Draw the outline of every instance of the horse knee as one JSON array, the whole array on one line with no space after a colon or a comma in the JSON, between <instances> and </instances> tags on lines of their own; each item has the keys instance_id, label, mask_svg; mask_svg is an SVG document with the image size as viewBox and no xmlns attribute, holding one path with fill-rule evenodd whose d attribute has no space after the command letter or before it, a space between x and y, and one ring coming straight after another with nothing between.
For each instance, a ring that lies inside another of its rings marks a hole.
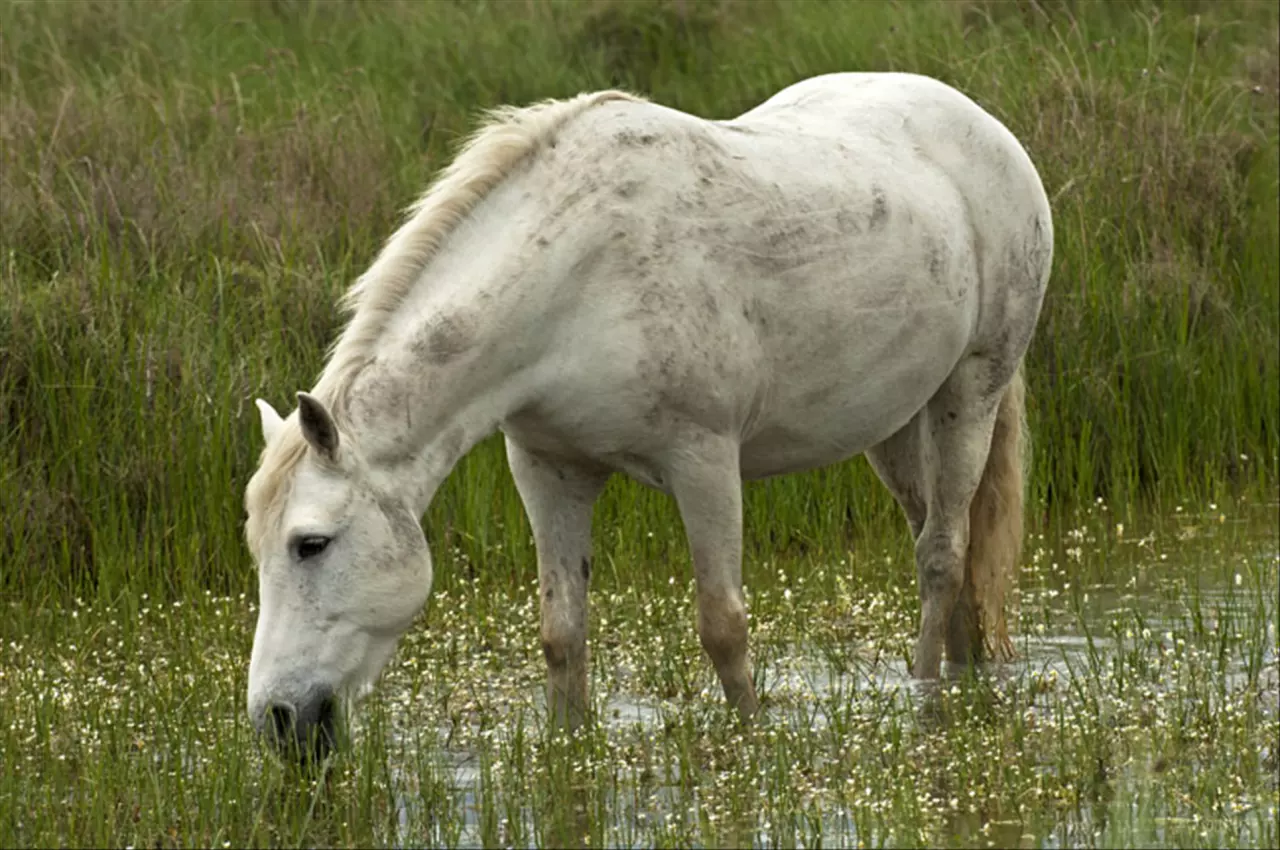
<instances>
[{"instance_id":1,"label":"horse knee","mask_svg":"<svg viewBox=\"0 0 1280 850\"><path fill-rule=\"evenodd\" d=\"M544 625L541 631L542 648L548 667L553 670L563 669L584 656L586 640L585 630L577 627L561 625Z\"/></svg>"},{"instance_id":2,"label":"horse knee","mask_svg":"<svg viewBox=\"0 0 1280 850\"><path fill-rule=\"evenodd\" d=\"M728 663L745 653L748 633L746 608L742 600L736 597L722 597L709 600L698 600L698 633L703 648L717 665Z\"/></svg>"}]
</instances>

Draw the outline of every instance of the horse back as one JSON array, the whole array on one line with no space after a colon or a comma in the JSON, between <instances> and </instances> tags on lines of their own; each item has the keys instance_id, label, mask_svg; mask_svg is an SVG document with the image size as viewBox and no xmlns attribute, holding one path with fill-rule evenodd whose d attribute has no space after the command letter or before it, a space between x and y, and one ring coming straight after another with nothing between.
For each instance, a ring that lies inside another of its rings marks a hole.
<instances>
[{"instance_id":1,"label":"horse back","mask_svg":"<svg viewBox=\"0 0 1280 850\"><path fill-rule=\"evenodd\" d=\"M590 338L597 355L591 370L560 370L586 377L574 405L624 394L630 403L612 408L642 418L658 436L661 423L690 418L715 431L738 431L745 444L798 447L760 462L761 475L816 465L864 450L889 436L926 403L965 355L1002 345L1018 360L1032 332L1043 293L1051 237L1047 202L1033 166L1011 134L969 99L938 82L915 76L848 74L807 79L730 122L709 121L642 101L609 103L593 108L560 133L540 164L577 208L571 250L581 257L573 284L580 340Z\"/></svg>"}]
</instances>

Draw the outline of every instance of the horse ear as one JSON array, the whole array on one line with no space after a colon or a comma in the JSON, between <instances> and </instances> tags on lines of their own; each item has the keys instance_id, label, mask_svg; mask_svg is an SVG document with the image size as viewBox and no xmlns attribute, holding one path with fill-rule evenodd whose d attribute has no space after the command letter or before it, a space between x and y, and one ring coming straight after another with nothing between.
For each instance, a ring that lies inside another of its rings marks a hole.
<instances>
[{"instance_id":1,"label":"horse ear","mask_svg":"<svg viewBox=\"0 0 1280 850\"><path fill-rule=\"evenodd\" d=\"M255 404L260 414L264 441L270 443L283 425L283 419L273 407L266 401L262 399L256 399Z\"/></svg>"},{"instance_id":2,"label":"horse ear","mask_svg":"<svg viewBox=\"0 0 1280 850\"><path fill-rule=\"evenodd\" d=\"M306 392L297 392L300 427L306 440L323 457L332 462L336 460L339 441L338 430L331 416L321 401Z\"/></svg>"}]
</instances>

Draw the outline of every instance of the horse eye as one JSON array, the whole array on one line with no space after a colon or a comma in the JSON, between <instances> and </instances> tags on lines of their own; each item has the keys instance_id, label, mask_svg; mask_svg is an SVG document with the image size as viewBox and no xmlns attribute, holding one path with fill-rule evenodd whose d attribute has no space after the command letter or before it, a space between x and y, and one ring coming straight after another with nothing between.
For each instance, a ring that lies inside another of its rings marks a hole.
<instances>
[{"instance_id":1,"label":"horse eye","mask_svg":"<svg viewBox=\"0 0 1280 850\"><path fill-rule=\"evenodd\" d=\"M306 560L314 557L323 552L330 542L330 538L319 536L310 536L300 539L296 545L297 557L301 560Z\"/></svg>"}]
</instances>

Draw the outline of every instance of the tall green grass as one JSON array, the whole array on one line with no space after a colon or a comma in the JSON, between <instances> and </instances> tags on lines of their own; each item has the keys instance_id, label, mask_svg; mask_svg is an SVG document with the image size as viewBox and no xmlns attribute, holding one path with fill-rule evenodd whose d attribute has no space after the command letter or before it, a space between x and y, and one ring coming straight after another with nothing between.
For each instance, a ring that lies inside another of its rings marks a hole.
<instances>
[{"instance_id":1,"label":"tall green grass","mask_svg":"<svg viewBox=\"0 0 1280 850\"><path fill-rule=\"evenodd\" d=\"M833 70L907 70L956 84L1004 121L1029 149L1053 200L1057 235L1054 276L1028 366L1034 451L1030 491L1037 510L1104 497L1118 505L1240 489L1274 495L1280 434L1280 252L1277 49L1280 16L1274 3L911 2L880 4L773 2L328 3L264 2L5 2L0 7L0 588L29 600L72 593L241 593L253 583L240 536L242 491L261 444L252 397L286 406L294 390L311 386L340 323L333 301L371 259L402 208L446 161L480 108L619 85L706 117L730 117L798 79ZM751 560L833 554L899 525L897 510L861 459L831 469L749 486L745 506ZM523 585L534 575L529 533L497 441L489 441L457 469L426 518L445 589L476 578ZM676 575L684 543L669 500L619 480L598 509L599 576Z\"/></svg>"}]
</instances>

